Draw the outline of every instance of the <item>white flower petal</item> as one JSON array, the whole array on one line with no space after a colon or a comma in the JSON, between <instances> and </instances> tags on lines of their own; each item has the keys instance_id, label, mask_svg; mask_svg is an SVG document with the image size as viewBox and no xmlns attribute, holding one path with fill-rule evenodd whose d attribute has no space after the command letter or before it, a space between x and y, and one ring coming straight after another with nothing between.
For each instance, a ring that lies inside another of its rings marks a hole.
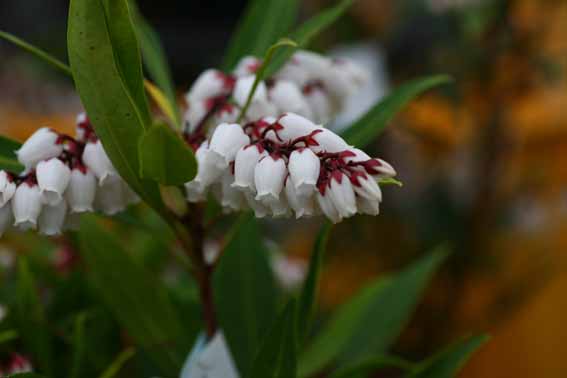
<instances>
[{"instance_id":1,"label":"white flower petal","mask_svg":"<svg viewBox=\"0 0 567 378\"><path fill-rule=\"evenodd\" d=\"M63 145L57 143L59 135L51 129L45 127L39 129L32 135L26 141L16 153L18 157L19 162L23 164L27 169L31 168L41 161L59 156L63 151Z\"/></svg>"},{"instance_id":2,"label":"white flower petal","mask_svg":"<svg viewBox=\"0 0 567 378\"><path fill-rule=\"evenodd\" d=\"M52 236L61 234L62 229L65 222L66 217L67 213L67 205L66 201L60 201L59 203L53 206L51 205L45 205L42 209L41 213L39 217L39 232L44 235Z\"/></svg>"},{"instance_id":3,"label":"white flower petal","mask_svg":"<svg viewBox=\"0 0 567 378\"><path fill-rule=\"evenodd\" d=\"M86 167L84 168L74 168L71 173L70 182L66 192L66 198L69 204L70 212L74 213L91 212L93 211L93 204L95 197L97 186L95 175Z\"/></svg>"},{"instance_id":4,"label":"white flower petal","mask_svg":"<svg viewBox=\"0 0 567 378\"><path fill-rule=\"evenodd\" d=\"M84 163L95 175L99 180L99 184L103 185L106 180L119 177L116 170L105 151L99 139L96 143L88 142L85 147L82 157Z\"/></svg>"},{"instance_id":5,"label":"white flower petal","mask_svg":"<svg viewBox=\"0 0 567 378\"><path fill-rule=\"evenodd\" d=\"M0 170L0 207L2 207L8 203L13 196L16 190L16 185L11 178L7 172Z\"/></svg>"},{"instance_id":6,"label":"white flower petal","mask_svg":"<svg viewBox=\"0 0 567 378\"><path fill-rule=\"evenodd\" d=\"M283 188L287 172L285 161L281 158L268 155L259 161L255 169L254 175L257 192L256 199L266 204L279 200L279 196Z\"/></svg>"},{"instance_id":7,"label":"white flower petal","mask_svg":"<svg viewBox=\"0 0 567 378\"><path fill-rule=\"evenodd\" d=\"M63 198L63 194L67 188L71 177L71 171L67 165L57 158L52 158L48 160L39 162L36 168L36 175L38 184L44 203L53 206L59 204Z\"/></svg>"},{"instance_id":8,"label":"white flower petal","mask_svg":"<svg viewBox=\"0 0 567 378\"><path fill-rule=\"evenodd\" d=\"M320 160L310 148L304 148L293 151L290 156L288 166L290 176L297 193L301 195L310 195L315 189L320 173Z\"/></svg>"},{"instance_id":9,"label":"white flower petal","mask_svg":"<svg viewBox=\"0 0 567 378\"><path fill-rule=\"evenodd\" d=\"M42 207L42 198L39 187L35 184L29 184L25 182L18 186L11 202L15 221L13 226L16 226L21 230L35 229L37 225L37 220L40 214Z\"/></svg>"}]
</instances>

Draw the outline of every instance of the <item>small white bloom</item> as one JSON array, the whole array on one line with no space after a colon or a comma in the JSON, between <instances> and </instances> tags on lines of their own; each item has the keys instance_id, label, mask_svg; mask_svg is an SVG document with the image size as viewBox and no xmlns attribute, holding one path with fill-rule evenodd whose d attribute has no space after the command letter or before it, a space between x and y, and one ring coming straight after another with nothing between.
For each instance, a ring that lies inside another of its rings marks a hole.
<instances>
[{"instance_id":1,"label":"small white bloom","mask_svg":"<svg viewBox=\"0 0 567 378\"><path fill-rule=\"evenodd\" d=\"M283 218L291 216L291 209L285 196L280 194L279 199L275 200L273 199L269 199L265 200L265 204L270 208L271 213L274 218Z\"/></svg>"},{"instance_id":2,"label":"small white bloom","mask_svg":"<svg viewBox=\"0 0 567 378\"><path fill-rule=\"evenodd\" d=\"M305 279L307 271L307 265L303 260L291 258L285 255L277 253L272 257L272 268L278 281L285 290L292 291L298 289Z\"/></svg>"},{"instance_id":3,"label":"small white bloom","mask_svg":"<svg viewBox=\"0 0 567 378\"><path fill-rule=\"evenodd\" d=\"M261 61L257 58L253 56L244 56L239 62L234 70L233 69L233 74L237 77L243 77L253 75L255 75L256 72L261 65Z\"/></svg>"},{"instance_id":4,"label":"small white bloom","mask_svg":"<svg viewBox=\"0 0 567 378\"><path fill-rule=\"evenodd\" d=\"M63 195L69 183L71 175L71 171L67 165L57 158L52 158L48 160L39 162L36 168L36 175L38 184L42 197L44 203L53 206L62 201Z\"/></svg>"},{"instance_id":5,"label":"small white bloom","mask_svg":"<svg viewBox=\"0 0 567 378\"><path fill-rule=\"evenodd\" d=\"M293 82L301 88L314 78L310 74L304 67L299 64L299 62L292 57L275 75L275 78L279 80L285 80Z\"/></svg>"},{"instance_id":6,"label":"small white bloom","mask_svg":"<svg viewBox=\"0 0 567 378\"><path fill-rule=\"evenodd\" d=\"M297 52L296 52L292 58L298 65L308 72L311 78L320 78L326 76L332 67L332 63L328 58L316 53L310 51L302 50Z\"/></svg>"},{"instance_id":7,"label":"small white bloom","mask_svg":"<svg viewBox=\"0 0 567 378\"><path fill-rule=\"evenodd\" d=\"M236 123L237 120L240 114L240 109L235 105L228 103L226 103L215 113L214 118L214 125L218 125L224 123Z\"/></svg>"},{"instance_id":8,"label":"small white bloom","mask_svg":"<svg viewBox=\"0 0 567 378\"><path fill-rule=\"evenodd\" d=\"M283 188L287 172L285 161L282 158L269 155L259 161L256 167L254 174L255 184L257 191L256 199L267 205L268 204L279 200L279 196Z\"/></svg>"},{"instance_id":9,"label":"small white bloom","mask_svg":"<svg viewBox=\"0 0 567 378\"><path fill-rule=\"evenodd\" d=\"M310 195L315 189L320 172L320 160L310 148L303 148L298 150L293 151L290 156L288 166L290 176L296 191L300 195Z\"/></svg>"},{"instance_id":10,"label":"small white bloom","mask_svg":"<svg viewBox=\"0 0 567 378\"><path fill-rule=\"evenodd\" d=\"M63 151L63 145L58 143L59 135L51 129L45 127L39 129L32 135L26 141L16 153L18 157L19 162L23 164L27 169L31 168L41 161L44 160L59 156Z\"/></svg>"},{"instance_id":11,"label":"small white bloom","mask_svg":"<svg viewBox=\"0 0 567 378\"><path fill-rule=\"evenodd\" d=\"M298 219L305 216L310 216L314 215L314 209L313 205L314 192L308 195L299 195L296 190L291 180L290 175L286 180L285 187L285 191L287 202L296 214L296 218Z\"/></svg>"},{"instance_id":12,"label":"small white bloom","mask_svg":"<svg viewBox=\"0 0 567 378\"><path fill-rule=\"evenodd\" d=\"M39 187L35 184L24 182L18 186L11 202L12 204L12 209L15 219L14 226L16 226L23 231L30 229L35 229L37 225L37 220L40 214L42 207L42 198Z\"/></svg>"},{"instance_id":13,"label":"small white bloom","mask_svg":"<svg viewBox=\"0 0 567 378\"><path fill-rule=\"evenodd\" d=\"M255 80L255 76L251 75L246 77L239 78L236 82L235 87L233 93L233 97L236 103L242 108L246 103L253 86ZM252 103L257 102L268 102L267 88L264 82L259 82L257 87L252 98Z\"/></svg>"},{"instance_id":14,"label":"small white bloom","mask_svg":"<svg viewBox=\"0 0 567 378\"><path fill-rule=\"evenodd\" d=\"M254 180L254 173L257 163L262 157L268 154L264 151L260 152L258 145L249 145L241 148L236 155L234 169L234 182L232 186L243 191L249 191L255 194L256 190Z\"/></svg>"},{"instance_id":15,"label":"small white bloom","mask_svg":"<svg viewBox=\"0 0 567 378\"><path fill-rule=\"evenodd\" d=\"M218 70L208 69L199 76L189 91L186 96L186 100L190 105L198 101L207 99L227 94L230 92L231 88L228 84L226 75Z\"/></svg>"},{"instance_id":16,"label":"small white bloom","mask_svg":"<svg viewBox=\"0 0 567 378\"><path fill-rule=\"evenodd\" d=\"M312 86L304 89L304 97L311 110L313 114L313 120L320 124L325 124L329 122L333 113L333 105L327 93L323 89L316 86Z\"/></svg>"},{"instance_id":17,"label":"small white bloom","mask_svg":"<svg viewBox=\"0 0 567 378\"><path fill-rule=\"evenodd\" d=\"M222 170L211 164L207 158L209 151L209 145L207 140L200 145L195 154L198 165L198 169L196 177L192 181L185 183L187 200L194 203L202 201L206 199L206 190L209 185L219 178L222 173Z\"/></svg>"},{"instance_id":18,"label":"small white bloom","mask_svg":"<svg viewBox=\"0 0 567 378\"><path fill-rule=\"evenodd\" d=\"M347 218L357 213L357 211L355 194L351 183L348 177L341 173L334 174L330 181L330 185L327 190L332 201L341 218Z\"/></svg>"},{"instance_id":19,"label":"small white bloom","mask_svg":"<svg viewBox=\"0 0 567 378\"><path fill-rule=\"evenodd\" d=\"M107 215L114 215L126 209L127 203L124 195L122 178L116 177L114 178L105 180L103 184L99 186L98 190L96 192L94 204L95 208Z\"/></svg>"},{"instance_id":20,"label":"small white bloom","mask_svg":"<svg viewBox=\"0 0 567 378\"><path fill-rule=\"evenodd\" d=\"M2 236L7 229L9 229L13 222L13 215L11 205L8 203L0 207L0 237Z\"/></svg>"},{"instance_id":21,"label":"small white bloom","mask_svg":"<svg viewBox=\"0 0 567 378\"><path fill-rule=\"evenodd\" d=\"M270 209L262 203L261 202L256 200L254 194L249 192L243 192L244 195L249 207L254 211L256 219L257 218L263 218L270 214Z\"/></svg>"},{"instance_id":22,"label":"small white bloom","mask_svg":"<svg viewBox=\"0 0 567 378\"><path fill-rule=\"evenodd\" d=\"M379 209L380 201L375 199L376 200L372 200L364 197L359 196L356 200L357 206L359 213L375 216L379 214Z\"/></svg>"},{"instance_id":23,"label":"small white bloom","mask_svg":"<svg viewBox=\"0 0 567 378\"><path fill-rule=\"evenodd\" d=\"M16 190L16 185L11 178L8 173L3 170L0 170L0 207L2 207L10 201L14 194Z\"/></svg>"},{"instance_id":24,"label":"small white bloom","mask_svg":"<svg viewBox=\"0 0 567 378\"><path fill-rule=\"evenodd\" d=\"M218 331L214 336L204 347L195 358L189 366L184 367L182 374L182 378L212 377L233 378L238 378L239 375L222 331Z\"/></svg>"},{"instance_id":25,"label":"small white bloom","mask_svg":"<svg viewBox=\"0 0 567 378\"><path fill-rule=\"evenodd\" d=\"M309 119L313 117L310 107L300 89L293 82L280 80L275 82L275 83L269 90L269 97L271 101L278 109L280 113L291 112L298 114Z\"/></svg>"},{"instance_id":26,"label":"small white bloom","mask_svg":"<svg viewBox=\"0 0 567 378\"><path fill-rule=\"evenodd\" d=\"M66 198L69 204L71 214L72 213L93 212L93 202L95 198L97 183L94 175L86 166L72 169L70 182L66 192Z\"/></svg>"},{"instance_id":27,"label":"small white bloom","mask_svg":"<svg viewBox=\"0 0 567 378\"><path fill-rule=\"evenodd\" d=\"M39 217L39 232L44 235L51 236L60 234L66 219L67 211L67 205L66 201L61 201L55 205L45 205L43 208Z\"/></svg>"},{"instance_id":28,"label":"small white bloom","mask_svg":"<svg viewBox=\"0 0 567 378\"><path fill-rule=\"evenodd\" d=\"M352 62L347 60L341 60L339 61L334 61L324 75L322 79L326 89L342 102L357 91L363 85L368 82L370 76L368 72L363 69L359 66Z\"/></svg>"},{"instance_id":29,"label":"small white bloom","mask_svg":"<svg viewBox=\"0 0 567 378\"><path fill-rule=\"evenodd\" d=\"M264 117L275 116L279 114L277 107L272 103L268 101L253 101L250 105L246 113L245 119L249 121L255 121L264 118Z\"/></svg>"},{"instance_id":30,"label":"small white bloom","mask_svg":"<svg viewBox=\"0 0 567 378\"><path fill-rule=\"evenodd\" d=\"M244 197L242 192L233 187L234 177L230 170L231 169L227 169L223 175L221 179L221 189L222 193L221 204L225 209L232 211L238 211L242 209L245 201Z\"/></svg>"},{"instance_id":31,"label":"small white bloom","mask_svg":"<svg viewBox=\"0 0 567 378\"><path fill-rule=\"evenodd\" d=\"M357 183L360 185L353 185L354 190L356 194L367 199L372 200L377 200L379 203L382 199L382 193L380 188L376 182L374 178L368 175L360 176L360 174L357 178Z\"/></svg>"},{"instance_id":32,"label":"small white bloom","mask_svg":"<svg viewBox=\"0 0 567 378\"><path fill-rule=\"evenodd\" d=\"M85 164L95 175L99 180L99 185L103 185L108 179L113 179L119 177L116 170L105 151L100 140L95 143L91 142L87 143L83 152L82 159Z\"/></svg>"},{"instance_id":33,"label":"small white bloom","mask_svg":"<svg viewBox=\"0 0 567 378\"><path fill-rule=\"evenodd\" d=\"M324 195L317 191L316 196L317 202L322 213L334 223L339 223L342 219L339 213L330 197L329 188L327 188Z\"/></svg>"},{"instance_id":34,"label":"small white bloom","mask_svg":"<svg viewBox=\"0 0 567 378\"><path fill-rule=\"evenodd\" d=\"M184 119L186 128L185 132L192 133L203 120L207 114L211 109L211 102L207 99L190 102L189 106L184 115Z\"/></svg>"},{"instance_id":35,"label":"small white bloom","mask_svg":"<svg viewBox=\"0 0 567 378\"><path fill-rule=\"evenodd\" d=\"M220 169L224 170L224 168L228 167L229 163L234 160L239 149L250 142L249 138L245 133L242 127L237 124L229 124L225 123L218 126L215 130L211 139L208 152L205 158L206 161Z\"/></svg>"},{"instance_id":36,"label":"small white bloom","mask_svg":"<svg viewBox=\"0 0 567 378\"><path fill-rule=\"evenodd\" d=\"M286 143L294 140L297 138L307 136L319 128L315 124L306 118L294 113L287 113L278 119L278 124L283 127L282 129L277 131L277 138L273 131L271 131L266 134L266 138L278 142Z\"/></svg>"},{"instance_id":37,"label":"small white bloom","mask_svg":"<svg viewBox=\"0 0 567 378\"><path fill-rule=\"evenodd\" d=\"M338 135L328 129L320 128L321 132L315 134L314 138L319 145L317 146L313 146L312 149L316 152L323 152L336 153L341 152L345 150L350 149L350 146Z\"/></svg>"}]
</instances>

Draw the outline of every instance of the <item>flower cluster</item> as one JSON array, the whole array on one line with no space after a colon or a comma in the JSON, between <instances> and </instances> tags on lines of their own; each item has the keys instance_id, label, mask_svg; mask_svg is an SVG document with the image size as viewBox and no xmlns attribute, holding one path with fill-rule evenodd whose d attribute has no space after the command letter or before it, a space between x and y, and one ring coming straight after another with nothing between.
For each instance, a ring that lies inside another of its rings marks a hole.
<instances>
[{"instance_id":1,"label":"flower cluster","mask_svg":"<svg viewBox=\"0 0 567 378\"><path fill-rule=\"evenodd\" d=\"M0 366L0 377L8 376L13 374L28 373L33 371L32 366L28 358L16 353L13 353L10 359L4 367Z\"/></svg>"},{"instance_id":2,"label":"flower cluster","mask_svg":"<svg viewBox=\"0 0 567 378\"><path fill-rule=\"evenodd\" d=\"M246 114L245 121L255 121L263 117L274 116L288 112L296 113L321 124L328 122L335 113L340 110L344 102L362 85L368 81L369 74L351 61L332 59L307 51L298 51L290 60L274 77L259 83ZM262 62L255 57L245 57L239 63L231 75L212 69L203 72L195 82L186 96L188 107L185 116L187 133L193 134L197 131L203 129L205 124L210 122L213 126L222 123L232 123L236 121L247 100L255 79L255 74Z\"/></svg>"},{"instance_id":3,"label":"flower cluster","mask_svg":"<svg viewBox=\"0 0 567 378\"><path fill-rule=\"evenodd\" d=\"M204 200L208 191L212 191L226 211L234 211L251 208L259 218L267 216L283 217L290 216L294 212L297 218L322 213L335 223L358 213L377 215L382 196L377 180L392 177L396 174L392 166L380 159L372 158L362 151L347 144L341 137L329 130L315 124L306 118L293 113L287 113L276 118L266 117L243 125L223 123L216 127L210 139L201 143L196 151L199 168L195 179L185 184L188 202L196 202Z\"/></svg>"},{"instance_id":4,"label":"flower cluster","mask_svg":"<svg viewBox=\"0 0 567 378\"><path fill-rule=\"evenodd\" d=\"M76 138L65 135L48 128L39 128L16 152L19 161L26 169L20 174L0 170L0 236L12 223L18 230L38 229L40 233L47 235L58 235L63 229L76 227L78 214L98 210L110 215L120 212L129 204L139 199L124 182L112 164L86 116L82 114L77 117Z\"/></svg>"}]
</instances>

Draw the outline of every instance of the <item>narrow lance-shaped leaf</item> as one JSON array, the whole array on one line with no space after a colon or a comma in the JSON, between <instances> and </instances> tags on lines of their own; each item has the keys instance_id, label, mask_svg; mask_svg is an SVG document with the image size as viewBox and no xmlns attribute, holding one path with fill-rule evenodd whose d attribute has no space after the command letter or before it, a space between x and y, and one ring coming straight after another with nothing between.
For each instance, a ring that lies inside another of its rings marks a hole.
<instances>
[{"instance_id":1,"label":"narrow lance-shaped leaf","mask_svg":"<svg viewBox=\"0 0 567 378\"><path fill-rule=\"evenodd\" d=\"M301 344L308 334L314 314L321 266L327 243L332 226L330 223L326 223L319 232L311 257L307 276L301 292L298 309L298 341Z\"/></svg>"},{"instance_id":2,"label":"narrow lance-shaped leaf","mask_svg":"<svg viewBox=\"0 0 567 378\"><path fill-rule=\"evenodd\" d=\"M431 254L421 259L401 272L388 279L378 279L340 309L320 335L316 338L302 357L300 368L300 376L307 376L329 365L334 359L351 364L385 353L398 336L408 321L419 301L421 295L436 270L445 259L448 254L445 248L440 248Z\"/></svg>"},{"instance_id":3,"label":"narrow lance-shaped leaf","mask_svg":"<svg viewBox=\"0 0 567 378\"><path fill-rule=\"evenodd\" d=\"M298 48L307 48L315 37L339 19L351 6L354 0L341 0L334 6L327 9L314 16L302 24L299 28L289 35L289 38L297 42L297 46L288 47L277 52L277 53L266 71L266 76L270 77L278 71L289 59Z\"/></svg>"},{"instance_id":4,"label":"narrow lance-shaped leaf","mask_svg":"<svg viewBox=\"0 0 567 378\"><path fill-rule=\"evenodd\" d=\"M474 352L488 340L488 336L482 335L460 341L421 363L411 372L407 376L407 378L451 378L456 376L459 371Z\"/></svg>"},{"instance_id":5,"label":"narrow lance-shaped leaf","mask_svg":"<svg viewBox=\"0 0 567 378\"><path fill-rule=\"evenodd\" d=\"M294 299L287 305L265 337L256 357L253 363L250 378L296 378L297 374L296 336L295 321L296 308Z\"/></svg>"},{"instance_id":6,"label":"narrow lance-shaped leaf","mask_svg":"<svg viewBox=\"0 0 567 378\"><path fill-rule=\"evenodd\" d=\"M111 160L123 178L146 202L159 211L163 208L157 184L139 177L138 149L139 140L147 124L147 104L139 93L139 87L143 88L138 50L138 43L132 30L131 21L124 5L125 0L117 0L113 6L108 9L112 14L107 15L102 0L72 0L70 4L68 34L69 56L76 86L84 106ZM120 36L110 36L113 31Z\"/></svg>"},{"instance_id":7,"label":"narrow lance-shaped leaf","mask_svg":"<svg viewBox=\"0 0 567 378\"><path fill-rule=\"evenodd\" d=\"M295 21L299 4L298 0L250 0L246 9L231 40L224 60L223 69L226 71L233 69L240 59L247 55L260 56L273 44L279 39L285 36Z\"/></svg>"},{"instance_id":8,"label":"narrow lance-shaped leaf","mask_svg":"<svg viewBox=\"0 0 567 378\"><path fill-rule=\"evenodd\" d=\"M421 94L434 87L451 82L452 78L446 75L436 75L417 79L402 85L375 105L371 110L349 127L342 131L341 136L350 144L361 148L367 145L381 133L396 114L411 101Z\"/></svg>"},{"instance_id":9,"label":"narrow lance-shaped leaf","mask_svg":"<svg viewBox=\"0 0 567 378\"><path fill-rule=\"evenodd\" d=\"M245 217L236 227L228 244L224 250L214 274L214 290L219 326L224 332L230 349L241 376L246 377L249 372L252 360L265 334L276 317L276 309L277 293L273 275L268 259L268 252L264 246L258 224L253 217Z\"/></svg>"},{"instance_id":10,"label":"narrow lance-shaped leaf","mask_svg":"<svg viewBox=\"0 0 567 378\"><path fill-rule=\"evenodd\" d=\"M120 353L107 369L103 372L99 378L112 378L117 377L120 371L123 367L135 354L135 348L128 348Z\"/></svg>"},{"instance_id":11,"label":"narrow lance-shaped leaf","mask_svg":"<svg viewBox=\"0 0 567 378\"><path fill-rule=\"evenodd\" d=\"M193 179L197 170L197 165L195 157L192 151L184 141L166 125L157 123L141 137L139 148L140 164L140 173L141 177L154 180L165 185L181 185Z\"/></svg>"},{"instance_id":12,"label":"narrow lance-shaped leaf","mask_svg":"<svg viewBox=\"0 0 567 378\"><path fill-rule=\"evenodd\" d=\"M403 371L410 371L414 366L414 364L399 357L393 356L384 355L380 356L374 357L353 364L349 364L335 371L329 378L352 378L364 376L374 373L381 369L395 369Z\"/></svg>"},{"instance_id":13,"label":"narrow lance-shaped leaf","mask_svg":"<svg viewBox=\"0 0 567 378\"><path fill-rule=\"evenodd\" d=\"M0 168L14 173L20 173L24 168L18 161L16 156L15 151L21 147L21 143L4 136L0 136Z\"/></svg>"},{"instance_id":14,"label":"narrow lance-shaped leaf","mask_svg":"<svg viewBox=\"0 0 567 378\"><path fill-rule=\"evenodd\" d=\"M73 336L73 353L72 364L69 377L72 378L78 378L83 377L85 373L86 355L85 325L87 317L87 313L83 312L76 317L74 325Z\"/></svg>"},{"instance_id":15,"label":"narrow lance-shaped leaf","mask_svg":"<svg viewBox=\"0 0 567 378\"><path fill-rule=\"evenodd\" d=\"M163 286L123 249L116 237L102 229L94 216L83 216L80 229L81 252L89 267L88 273L97 293L135 342L146 350L148 354L162 370L165 375L174 375L181 364L184 356L192 341L184 336L182 324Z\"/></svg>"}]
</instances>

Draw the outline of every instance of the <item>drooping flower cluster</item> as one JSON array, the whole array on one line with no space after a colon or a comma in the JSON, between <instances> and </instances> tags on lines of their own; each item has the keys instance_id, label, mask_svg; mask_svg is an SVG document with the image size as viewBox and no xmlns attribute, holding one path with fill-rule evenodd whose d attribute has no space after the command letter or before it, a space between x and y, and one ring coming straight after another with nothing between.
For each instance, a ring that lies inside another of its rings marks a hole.
<instances>
[{"instance_id":1,"label":"drooping flower cluster","mask_svg":"<svg viewBox=\"0 0 567 378\"><path fill-rule=\"evenodd\" d=\"M16 153L19 161L26 169L20 174L0 170L0 236L11 224L20 230L39 229L40 233L47 235L57 235L65 228L75 228L78 214L98 210L109 215L115 214L125 209L127 205L139 199L124 182L112 164L86 116L82 114L77 117L77 126L75 139L45 127L38 129L22 146Z\"/></svg>"},{"instance_id":2,"label":"drooping flower cluster","mask_svg":"<svg viewBox=\"0 0 567 378\"><path fill-rule=\"evenodd\" d=\"M12 353L9 361L4 366L0 366L0 377L2 377L14 374L26 373L33 372L33 368L29 359L21 355L16 353Z\"/></svg>"},{"instance_id":3,"label":"drooping flower cluster","mask_svg":"<svg viewBox=\"0 0 567 378\"><path fill-rule=\"evenodd\" d=\"M378 215L382 194L377 180L392 177L396 174L392 166L380 159L370 157L362 151L347 144L341 137L329 130L315 124L306 118L293 113L287 113L277 118L267 117L243 125L226 123L219 124L210 138L201 143L195 152L199 166L197 177L186 185L188 202L196 202L204 200L208 191L212 191L226 211L236 211L251 208L259 218L266 216L285 217L294 213L297 218L322 213L335 223L358 213Z\"/></svg>"},{"instance_id":4,"label":"drooping flower cluster","mask_svg":"<svg viewBox=\"0 0 567 378\"><path fill-rule=\"evenodd\" d=\"M261 118L271 116L275 117L286 112L296 113L321 124L327 123L336 112L340 110L344 102L362 85L367 81L369 76L367 72L352 62L345 60L332 59L307 51L298 51L280 71L266 81L259 83L246 114L245 122L255 121ZM239 63L231 75L212 69L203 72L195 82L186 96L188 108L185 114L187 133L194 134L196 130L202 130L205 124L210 123L214 126L219 124L236 122L241 110L245 105L255 80L255 74L262 62L255 57L245 57Z\"/></svg>"}]
</instances>

